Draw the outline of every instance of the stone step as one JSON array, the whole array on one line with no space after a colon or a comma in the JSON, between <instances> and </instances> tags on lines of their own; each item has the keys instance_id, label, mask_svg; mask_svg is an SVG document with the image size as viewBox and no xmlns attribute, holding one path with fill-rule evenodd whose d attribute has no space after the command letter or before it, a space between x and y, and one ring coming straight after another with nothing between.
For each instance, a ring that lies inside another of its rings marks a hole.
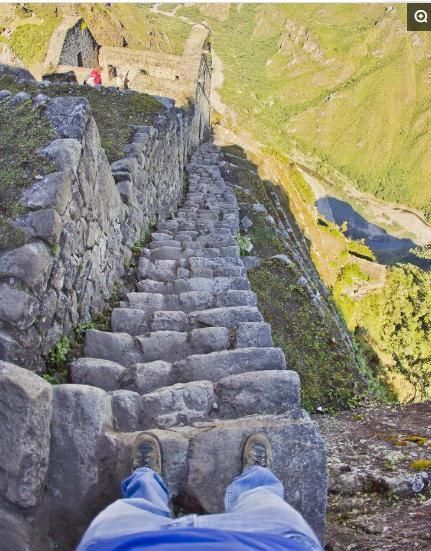
<instances>
[{"instance_id":1,"label":"stone step","mask_svg":"<svg viewBox=\"0 0 431 551\"><path fill-rule=\"evenodd\" d=\"M245 322L262 322L263 318L257 307L230 307L216 308L187 314L181 311L155 311L149 315L142 309L126 308L114 308L111 317L111 330L118 333L127 333L133 336L142 335L148 332L157 331L187 331L194 328L213 327L221 327L234 328ZM241 335L241 343L245 342L246 337L245 330Z\"/></svg>"},{"instance_id":2,"label":"stone step","mask_svg":"<svg viewBox=\"0 0 431 551\"><path fill-rule=\"evenodd\" d=\"M185 239L184 237L181 239L176 239L170 238L154 240L149 243L148 248L152 250L167 246L181 249L182 250L188 249L189 250L198 250L206 248L212 248L217 249L221 247L226 247L237 246L237 242L235 238L231 236L215 236L211 235L204 235L200 236L195 239Z\"/></svg>"},{"instance_id":3,"label":"stone step","mask_svg":"<svg viewBox=\"0 0 431 551\"><path fill-rule=\"evenodd\" d=\"M137 282L136 289L138 292L155 293L166 295L170 295L175 293L174 290L173 281L157 281L149 279L144 279Z\"/></svg>"},{"instance_id":4,"label":"stone step","mask_svg":"<svg viewBox=\"0 0 431 551\"><path fill-rule=\"evenodd\" d=\"M246 271L245 267L238 266L228 267L216 266L213 268L204 268L200 267L192 268L189 271L190 277L203 277L207 278L222 277L243 277L246 275ZM178 276L185 277L182 271L177 273Z\"/></svg>"},{"instance_id":5,"label":"stone step","mask_svg":"<svg viewBox=\"0 0 431 551\"><path fill-rule=\"evenodd\" d=\"M143 362L143 354L136 345L134 338L130 335L124 332L112 333L91 329L86 331L85 341L83 355L87 358L98 358L112 361L127 367L137 362Z\"/></svg>"},{"instance_id":6,"label":"stone step","mask_svg":"<svg viewBox=\"0 0 431 551\"><path fill-rule=\"evenodd\" d=\"M175 425L186 424L202 419L206 419L214 408L215 402L213 388L213 384L209 381L202 380L189 383L180 383L167 387L162 388L149 394L143 395L140 400L140 430L143 430L155 427L160 428L168 428Z\"/></svg>"},{"instance_id":7,"label":"stone step","mask_svg":"<svg viewBox=\"0 0 431 551\"><path fill-rule=\"evenodd\" d=\"M149 243L148 247L153 250L158 248L165 247L171 247L178 248L181 250L183 246L181 242L173 239L169 239L161 240L156 240Z\"/></svg>"},{"instance_id":8,"label":"stone step","mask_svg":"<svg viewBox=\"0 0 431 551\"><path fill-rule=\"evenodd\" d=\"M267 348L272 347L273 343L271 333L271 327L268 323L260 322L241 322L231 329L232 339L235 348L248 348L252 347Z\"/></svg>"},{"instance_id":9,"label":"stone step","mask_svg":"<svg viewBox=\"0 0 431 551\"><path fill-rule=\"evenodd\" d=\"M178 381L188 382L196 380L210 380L214 382L229 375L233 375L250 371L273 370L279 370L286 369L285 359L282 350L278 348L263 348L252 347L216 352L208 354L191 356L174 364L176 372L176 377Z\"/></svg>"},{"instance_id":10,"label":"stone step","mask_svg":"<svg viewBox=\"0 0 431 551\"><path fill-rule=\"evenodd\" d=\"M181 241L179 242L191 241L195 240L197 237L201 235L201 233L197 231L181 231L174 234L173 233L173 238L176 240Z\"/></svg>"},{"instance_id":11,"label":"stone step","mask_svg":"<svg viewBox=\"0 0 431 551\"><path fill-rule=\"evenodd\" d=\"M112 391L121 388L121 381L127 370L124 366L116 362L104 359L89 357L82 357L72 361L70 365L71 377L73 383L78 384L94 386L102 389L106 391Z\"/></svg>"},{"instance_id":12,"label":"stone step","mask_svg":"<svg viewBox=\"0 0 431 551\"><path fill-rule=\"evenodd\" d=\"M265 415L246 417L233 420L216 420L204 423L195 423L193 427L171 428L165 438L172 438L172 432L188 439L184 462L186 467L184 471L180 470L177 461L181 454L177 451L175 457L175 466L166 465L166 472L174 472L173 479L178 481L178 472L185 472L185 478L181 486L181 492L208 513L224 512L224 495L226 487L242 472L242 452L245 441L251 434L264 433L268 437L272 445L273 472L284 484L286 501L301 512L319 536L323 537L327 485L324 444L316 426L305 412L295 410L285 415L279 416ZM164 436L161 431L156 433L164 448ZM171 486L167 475L168 488ZM171 457L168 462L174 461Z\"/></svg>"},{"instance_id":13,"label":"stone step","mask_svg":"<svg viewBox=\"0 0 431 551\"><path fill-rule=\"evenodd\" d=\"M190 257L188 260L188 267L192 270L200 268L208 268L214 270L219 268L238 267L244 267L242 260L238 257L207 258L197 257Z\"/></svg>"},{"instance_id":14,"label":"stone step","mask_svg":"<svg viewBox=\"0 0 431 551\"><path fill-rule=\"evenodd\" d=\"M157 360L162 360L173 362L194 354L203 354L228 349L231 341L229 329L221 327L208 327L210 328L196 329L190 332L166 331L157 331L144 336L138 336L136 339L140 346L144 357L144 362L149 362Z\"/></svg>"},{"instance_id":15,"label":"stone step","mask_svg":"<svg viewBox=\"0 0 431 551\"><path fill-rule=\"evenodd\" d=\"M185 210L180 212L190 212L193 210L199 213L200 211L205 212L226 213L233 214L237 214L239 208L234 205L215 196L211 196L205 195L201 199L197 200L186 200L183 207Z\"/></svg>"},{"instance_id":16,"label":"stone step","mask_svg":"<svg viewBox=\"0 0 431 551\"><path fill-rule=\"evenodd\" d=\"M183 220L183 219L187 220L191 219L195 220L214 221L218 221L223 220L223 214L219 212L209 211L204 212L200 211L196 208L184 209L179 210L176 219L179 220Z\"/></svg>"},{"instance_id":17,"label":"stone step","mask_svg":"<svg viewBox=\"0 0 431 551\"><path fill-rule=\"evenodd\" d=\"M179 279L173 282L173 288L175 293L178 293L192 291L200 291L212 293L219 293L231 290L249 290L250 287L248 279L244 277L218 277L216 276L212 278L192 277L185 279Z\"/></svg>"},{"instance_id":18,"label":"stone step","mask_svg":"<svg viewBox=\"0 0 431 551\"><path fill-rule=\"evenodd\" d=\"M160 282L146 279L142 280L137 283L137 291L142 292L159 293L165 295L174 294L178 294L182 292L195 291L201 291L215 293L223 292L229 290L249 290L250 286L247 278L229 278L225 277L203 278L195 278L191 277L187 279L179 279L172 282Z\"/></svg>"},{"instance_id":19,"label":"stone step","mask_svg":"<svg viewBox=\"0 0 431 551\"><path fill-rule=\"evenodd\" d=\"M318 536L322 538L325 522L325 508L327 487L325 447L316 425L304 411L296 409L282 415L254 415L231 420L216 419L204 422L196 422L191 426L174 426L166 430L154 428L153 432L160 439L163 455L163 478L172 497L180 495L207 513L219 513L224 511L224 495L226 487L242 472L242 451L248 436L257 433L265 433L272 444L273 472L284 484L286 501L301 512ZM113 434L110 448L105 447L105 456L112 459L106 466L110 472L117 474L119 481L126 475L126 465L119 464L119 457L128 457L136 434L124 432ZM61 514L73 513L76 505L64 503ZM65 430L70 442L68 447L72 447L75 432ZM117 487L113 485L111 501L117 498Z\"/></svg>"},{"instance_id":20,"label":"stone step","mask_svg":"<svg viewBox=\"0 0 431 551\"><path fill-rule=\"evenodd\" d=\"M148 318L143 310L128 308L120 308L122 307L113 309L111 316L111 327L113 332L118 333L126 333L132 336L142 335L149 331L153 330L151 323L152 320ZM186 321L184 325L181 325L182 328L188 327L188 319L185 313ZM173 324L173 319L168 328L170 329ZM161 330L165 329L164 325Z\"/></svg>"},{"instance_id":21,"label":"stone step","mask_svg":"<svg viewBox=\"0 0 431 551\"><path fill-rule=\"evenodd\" d=\"M222 246L218 248L211 247L197 248L182 248L180 244L179 246L161 246L151 249L151 253L150 260L154 261L161 260L174 260L187 259L191 257L200 258L239 257L239 249L238 245Z\"/></svg>"},{"instance_id":22,"label":"stone step","mask_svg":"<svg viewBox=\"0 0 431 551\"><path fill-rule=\"evenodd\" d=\"M161 260L153 262L146 258L140 257L138 264L138 277L141 279L146 278L163 282L177 280L177 270L179 266L177 260Z\"/></svg>"},{"instance_id":23,"label":"stone step","mask_svg":"<svg viewBox=\"0 0 431 551\"><path fill-rule=\"evenodd\" d=\"M111 392L111 401L114 430L125 431L139 431L158 428L168 428L172 426L178 426L208 419L217 406L215 401L213 385L210 381L196 381L189 383L180 383L158 389L142 395L132 391L122 389Z\"/></svg>"},{"instance_id":24,"label":"stone step","mask_svg":"<svg viewBox=\"0 0 431 551\"><path fill-rule=\"evenodd\" d=\"M118 390L111 393L112 401L113 424L115 429L121 431L139 431L157 428L166 428L188 424L202 420L207 420L217 406L215 401L213 385L210 381L195 381L190 383L180 383L157 389L152 392L141 395L135 392L127 390Z\"/></svg>"},{"instance_id":25,"label":"stone step","mask_svg":"<svg viewBox=\"0 0 431 551\"><path fill-rule=\"evenodd\" d=\"M219 230L223 230L231 234L235 234L239 228L239 223L237 220L233 219L229 221L217 221L199 220L175 219L159 223L157 226L157 232L163 233L167 231L174 233L182 231L194 231L209 230L216 232Z\"/></svg>"},{"instance_id":26,"label":"stone step","mask_svg":"<svg viewBox=\"0 0 431 551\"><path fill-rule=\"evenodd\" d=\"M193 327L218 326L227 327L234 327L243 322L263 322L263 317L257 307L229 307L208 309L203 311L193 312L189 314L189 324Z\"/></svg>"},{"instance_id":27,"label":"stone step","mask_svg":"<svg viewBox=\"0 0 431 551\"><path fill-rule=\"evenodd\" d=\"M166 231L165 233L159 232L153 232L151 235L151 240L154 241L163 241L173 239L175 239L174 235L172 232Z\"/></svg>"},{"instance_id":28,"label":"stone step","mask_svg":"<svg viewBox=\"0 0 431 551\"><path fill-rule=\"evenodd\" d=\"M164 282L182 278L187 274L190 277L246 277L246 270L243 263L240 258L232 257L206 258L201 258L191 257L187 259L176 260L174 259L153 261L144 257L140 257L138 265L138 275L139 279L149 279Z\"/></svg>"},{"instance_id":29,"label":"stone step","mask_svg":"<svg viewBox=\"0 0 431 551\"><path fill-rule=\"evenodd\" d=\"M122 376L117 388L125 389L139 394L140 395L152 392L160 388L172 385L176 383L175 373L173 364L160 360L144 363L136 363L127 369Z\"/></svg>"},{"instance_id":30,"label":"stone step","mask_svg":"<svg viewBox=\"0 0 431 551\"><path fill-rule=\"evenodd\" d=\"M112 333L91 329L86 332L84 350L85 359L97 358L107 360L105 372L109 374L103 386L96 385L106 390L113 390L122 372L116 365L129 366L137 362L151 362L157 360L165 360L173 362L188 356L205 354L234 348L265 347L269 348L272 344L270 326L264 323L239 323L235 330L222 326L202 327L186 332L190 322L187 316L163 315L136 317L143 312L139 309L133 310L118 308L113 312L112 325L114 330L120 328L124 331ZM92 365L81 365L80 360L76 360L72 365L76 375L80 372L81 382L86 385L85 378ZM156 329L162 321L175 322L177 328L184 331Z\"/></svg>"},{"instance_id":31,"label":"stone step","mask_svg":"<svg viewBox=\"0 0 431 551\"><path fill-rule=\"evenodd\" d=\"M260 372L248 372L223 378L213 386L212 382L203 380L186 383L178 383L160 387L141 394L134 391L123 389L112 392L112 405L115 429L123 431L145 430L155 428L165 428L198 420L206 420L212 416L220 418L232 418L258 414L282 414L298 407L300 390L299 379L296 373L291 371L262 371ZM134 369L134 375L144 379L149 373L151 363ZM141 390L144 388L137 382L130 387ZM154 374L155 369L164 366L155 365L151 368ZM161 382L164 376L158 375ZM152 362L157 365L164 362Z\"/></svg>"},{"instance_id":32,"label":"stone step","mask_svg":"<svg viewBox=\"0 0 431 551\"><path fill-rule=\"evenodd\" d=\"M284 413L289 410L300 406L300 382L298 374L294 371L286 370L269 370L267 371L253 371L228 376L221 379L215 384L215 390L218 407L218 416L224 418L235 418L253 414L272 414L276 415Z\"/></svg>"},{"instance_id":33,"label":"stone step","mask_svg":"<svg viewBox=\"0 0 431 551\"><path fill-rule=\"evenodd\" d=\"M225 251L227 247L236 247L237 245L236 239L232 237L231 238L223 236L220 238L202 236L192 241L191 240L183 241L183 245L185 249L190 250L199 250L207 248L222 249Z\"/></svg>"},{"instance_id":34,"label":"stone step","mask_svg":"<svg viewBox=\"0 0 431 551\"><path fill-rule=\"evenodd\" d=\"M141 309L150 314L155 311L165 310L176 311L181 311L188 313L208 309L224 307L241 306L256 306L257 300L254 292L247 290L227 290L221 293L212 293L201 291L192 291L182 292L177 295L164 295L160 293L133 292L127 294L127 300L130 308L135 309Z\"/></svg>"}]
</instances>

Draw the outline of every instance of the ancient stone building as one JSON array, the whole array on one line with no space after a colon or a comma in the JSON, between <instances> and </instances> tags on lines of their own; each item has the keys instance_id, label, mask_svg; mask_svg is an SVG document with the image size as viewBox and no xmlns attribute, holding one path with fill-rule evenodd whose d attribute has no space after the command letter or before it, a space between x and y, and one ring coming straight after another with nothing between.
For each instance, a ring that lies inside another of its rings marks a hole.
<instances>
[{"instance_id":1,"label":"ancient stone building","mask_svg":"<svg viewBox=\"0 0 431 551\"><path fill-rule=\"evenodd\" d=\"M100 50L100 63L104 69L104 75L105 83L115 84L117 77L127 80L128 87L137 91L174 98L177 105L184 105L189 98L193 99L196 91L201 95L202 91L209 99L210 63L209 64L210 48L208 41L209 29L203 25L198 24L193 26L186 42L182 56L126 48L102 46ZM200 82L197 91L196 82Z\"/></svg>"},{"instance_id":2,"label":"ancient stone building","mask_svg":"<svg viewBox=\"0 0 431 551\"><path fill-rule=\"evenodd\" d=\"M62 65L80 67L92 67L98 63L99 46L90 31L81 17L66 17L53 33L50 43L46 59L46 64L56 67Z\"/></svg>"},{"instance_id":3,"label":"ancient stone building","mask_svg":"<svg viewBox=\"0 0 431 551\"><path fill-rule=\"evenodd\" d=\"M73 71L79 84L83 82L89 72L85 69L98 63L103 68L102 79L104 86L126 87L136 91L174 99L177 107L186 106L190 100L202 104L207 103L206 115L209 119L209 107L211 60L210 61L209 29L201 24L194 25L185 43L182 55L174 55L157 52L131 49L126 47L117 47L98 45L82 19L78 17L66 17L55 31L52 37L45 63L59 73Z\"/></svg>"}]
</instances>

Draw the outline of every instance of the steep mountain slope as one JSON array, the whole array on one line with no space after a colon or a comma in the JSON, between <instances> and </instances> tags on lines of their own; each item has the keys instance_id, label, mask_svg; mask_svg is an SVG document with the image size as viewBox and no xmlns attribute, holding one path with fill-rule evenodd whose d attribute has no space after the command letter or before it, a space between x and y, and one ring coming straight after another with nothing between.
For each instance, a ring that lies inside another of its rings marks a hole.
<instances>
[{"instance_id":1,"label":"steep mountain slope","mask_svg":"<svg viewBox=\"0 0 431 551\"><path fill-rule=\"evenodd\" d=\"M282 152L289 153L295 146L305 153L316 155L352 179L362 190L369 191L382 198L425 209L431 200L431 191L424 186L431 167L429 155L430 103L431 96L429 62L431 43L427 33L408 33L405 29L405 7L372 4L310 5L232 5L225 21L213 20L215 49L222 58L225 69L225 83L221 96L238 114L240 124L249 127L259 140Z\"/></svg>"}]
</instances>

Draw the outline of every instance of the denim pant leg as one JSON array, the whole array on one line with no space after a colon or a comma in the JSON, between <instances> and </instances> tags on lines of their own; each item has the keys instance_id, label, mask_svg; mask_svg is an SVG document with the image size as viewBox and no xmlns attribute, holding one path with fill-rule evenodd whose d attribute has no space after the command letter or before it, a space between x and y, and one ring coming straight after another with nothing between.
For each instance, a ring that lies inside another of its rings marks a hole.
<instances>
[{"instance_id":1,"label":"denim pant leg","mask_svg":"<svg viewBox=\"0 0 431 551\"><path fill-rule=\"evenodd\" d=\"M284 489L282 484L271 471L262 467L256 466L247 469L228 486L225 496L225 513L200 516L196 518L196 526L236 531L253 532L261 532L303 540L309 544L309 548L317 551L322 549L318 539L311 528L299 512L284 501Z\"/></svg>"},{"instance_id":2,"label":"denim pant leg","mask_svg":"<svg viewBox=\"0 0 431 551\"><path fill-rule=\"evenodd\" d=\"M123 535L137 533L145 531L157 530L171 518L171 512L168 505L169 499L169 492L160 476L149 468L138 468L128 478L123 481L121 486L123 498L116 501L100 513L93 521L85 533L77 551L84 551L93 541L107 541Z\"/></svg>"}]
</instances>

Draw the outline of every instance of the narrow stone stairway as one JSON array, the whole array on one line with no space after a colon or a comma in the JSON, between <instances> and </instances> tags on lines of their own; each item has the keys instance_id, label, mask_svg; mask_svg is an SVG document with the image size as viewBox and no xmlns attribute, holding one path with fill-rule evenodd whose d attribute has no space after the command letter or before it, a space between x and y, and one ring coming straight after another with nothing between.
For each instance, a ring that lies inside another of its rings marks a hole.
<instances>
[{"instance_id":1,"label":"narrow stone stairway","mask_svg":"<svg viewBox=\"0 0 431 551\"><path fill-rule=\"evenodd\" d=\"M287 499L302 512L321 536L323 528L326 490L325 454L316 426L300 408L300 382L297 373L286 368L283 351L273 345L270 326L264 321L257 306L256 295L251 291L235 236L239 229L238 208L233 190L224 181L219 170L220 151L208 142L197 149L188 166L189 188L185 201L173 219L159 222L148 246L139 259L137 288L112 313L111 332L87 330L83 357L73 361L71 368L73 384L96 386L111 395L113 430L118 434L144 430L154 430L166 445L164 475L173 494L182 494L206 512L222 510L223 492L228 482L240 472L242 443L250 432L265 431L272 440L276 474L285 482Z\"/></svg>"}]
</instances>

